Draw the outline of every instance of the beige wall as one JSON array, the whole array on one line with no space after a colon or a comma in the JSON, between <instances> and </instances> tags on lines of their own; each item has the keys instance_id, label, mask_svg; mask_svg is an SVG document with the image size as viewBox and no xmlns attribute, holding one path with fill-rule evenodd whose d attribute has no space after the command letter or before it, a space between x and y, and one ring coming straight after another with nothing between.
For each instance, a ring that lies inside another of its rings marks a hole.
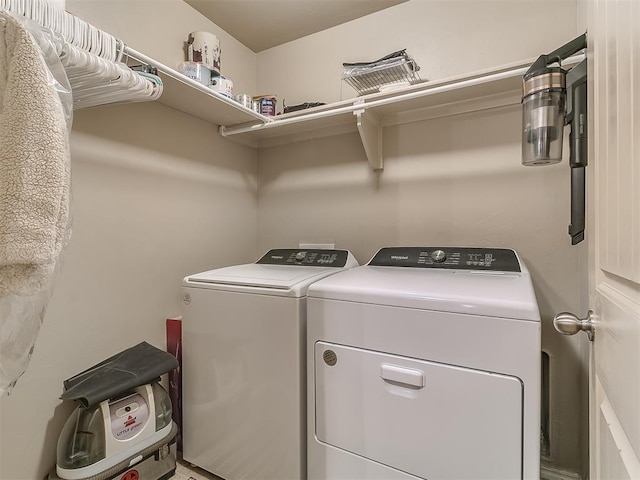
<instances>
[{"instance_id":1,"label":"beige wall","mask_svg":"<svg viewBox=\"0 0 640 480\"><path fill-rule=\"evenodd\" d=\"M62 267L29 367L10 397L0 397L0 479L5 480L40 480L54 465L58 434L72 409L72 403L59 401L63 380L119 351L144 340L163 349L165 345L165 318L181 313L181 280L185 275L215 267L254 260L257 253L257 191L256 150L222 139L214 126L159 104L115 106L75 112L72 139L73 236L62 262ZM134 42L134 47L169 64L181 55L179 46L164 56L165 41L181 42L189 31L208 28L201 15L180 2L67 2L67 7L105 29ZM246 70L248 83L255 82L255 55L246 49L248 65L237 62L237 71ZM150 17L144 8L167 13ZM228 61L230 71L234 62Z\"/></svg>"},{"instance_id":2,"label":"beige wall","mask_svg":"<svg viewBox=\"0 0 640 480\"><path fill-rule=\"evenodd\" d=\"M535 57L544 52L550 51L574 37L576 29L576 0L411 0L404 3L295 41L258 53L258 88L260 92L278 95L278 110L282 110L282 99L288 106L308 101L320 101L328 103L355 96L354 91L341 85L342 62L371 61L405 47L421 68L419 74L422 79L435 80Z\"/></svg>"},{"instance_id":3,"label":"beige wall","mask_svg":"<svg viewBox=\"0 0 640 480\"><path fill-rule=\"evenodd\" d=\"M72 137L73 233L30 366L10 397L0 397L0 477L4 480L39 480L54 463L57 437L70 411L70 402L61 402L62 381L117 352L144 340L160 348L165 348L164 319L181 312L180 280L187 274L230 264L252 261L256 254L256 154L254 150L220 139L212 126L158 104L107 107L77 113Z\"/></svg>"},{"instance_id":4,"label":"beige wall","mask_svg":"<svg viewBox=\"0 0 640 480\"><path fill-rule=\"evenodd\" d=\"M72 139L73 233L30 366L10 397L0 397L0 478L8 480L39 480L54 463L57 438L71 406L58 400L63 380L123 349L144 340L161 348L165 346L164 319L181 311L180 281L186 274L230 264L252 261L256 254L256 167L254 150L222 140L210 125L157 104L141 104L77 112Z\"/></svg>"},{"instance_id":5,"label":"beige wall","mask_svg":"<svg viewBox=\"0 0 640 480\"><path fill-rule=\"evenodd\" d=\"M531 269L543 319L543 348L551 357L551 465L585 472L587 383L586 338L563 337L553 330L552 317L560 311L586 312L586 245L571 247L567 229L570 214L569 169L566 164L537 169L520 166L521 115L519 106L384 128L385 170L380 174L373 173L368 166L358 135L350 134L259 150L259 249L301 242L330 242L353 251L360 262L365 262L383 245L471 245L512 247L518 251ZM276 93L290 104L316 100L331 101L341 98L340 74L342 61L373 59L405 46L422 67L422 78L436 79L534 57L560 46L578 33L580 22L576 1L450 1L412 0L406 3L258 54L259 89Z\"/></svg>"}]
</instances>

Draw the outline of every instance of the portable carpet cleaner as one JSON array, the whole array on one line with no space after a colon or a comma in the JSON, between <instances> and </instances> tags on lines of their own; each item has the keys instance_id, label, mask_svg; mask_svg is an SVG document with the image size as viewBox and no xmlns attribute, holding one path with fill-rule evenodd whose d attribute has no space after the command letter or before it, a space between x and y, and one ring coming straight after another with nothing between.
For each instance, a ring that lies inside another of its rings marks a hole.
<instances>
[{"instance_id":1,"label":"portable carpet cleaner","mask_svg":"<svg viewBox=\"0 0 640 480\"><path fill-rule=\"evenodd\" d=\"M75 401L79 404L67 421L58 439L56 470L48 475L49 480L165 480L173 476L176 468L176 440L177 426L172 420L172 408L169 396L163 387L159 384L160 376L178 367L178 362L174 356L156 348L146 342L142 342L65 381L61 399Z\"/></svg>"}]
</instances>

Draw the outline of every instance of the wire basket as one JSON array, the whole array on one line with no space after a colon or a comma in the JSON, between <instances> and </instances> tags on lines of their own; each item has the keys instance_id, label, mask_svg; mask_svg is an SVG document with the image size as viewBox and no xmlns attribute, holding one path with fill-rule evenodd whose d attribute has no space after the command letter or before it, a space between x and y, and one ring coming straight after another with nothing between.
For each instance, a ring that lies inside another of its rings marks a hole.
<instances>
[{"instance_id":1,"label":"wire basket","mask_svg":"<svg viewBox=\"0 0 640 480\"><path fill-rule=\"evenodd\" d=\"M421 81L418 72L420 68L408 55L404 54L393 58L385 59L369 64L357 64L353 65L345 64L342 79L360 95L364 95L381 91L386 87L412 85Z\"/></svg>"}]
</instances>

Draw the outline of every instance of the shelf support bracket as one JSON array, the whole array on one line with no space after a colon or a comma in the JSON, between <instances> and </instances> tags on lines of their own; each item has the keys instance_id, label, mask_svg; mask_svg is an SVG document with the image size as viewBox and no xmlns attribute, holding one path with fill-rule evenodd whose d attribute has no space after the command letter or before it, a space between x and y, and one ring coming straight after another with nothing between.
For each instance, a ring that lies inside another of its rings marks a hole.
<instances>
[{"instance_id":1,"label":"shelf support bracket","mask_svg":"<svg viewBox=\"0 0 640 480\"><path fill-rule=\"evenodd\" d=\"M376 115L371 111L367 111L363 108L353 112L356 117L357 127L369 164L374 171L382 171L384 166L383 155L383 143L382 127L380 122Z\"/></svg>"}]
</instances>

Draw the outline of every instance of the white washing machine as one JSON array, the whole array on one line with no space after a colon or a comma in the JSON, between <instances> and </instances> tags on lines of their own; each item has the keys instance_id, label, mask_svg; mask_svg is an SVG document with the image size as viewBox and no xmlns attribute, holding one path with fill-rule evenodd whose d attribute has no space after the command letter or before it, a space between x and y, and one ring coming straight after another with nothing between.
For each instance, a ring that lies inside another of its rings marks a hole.
<instances>
[{"instance_id":1,"label":"white washing machine","mask_svg":"<svg viewBox=\"0 0 640 480\"><path fill-rule=\"evenodd\" d=\"M488 248L393 247L381 249L368 264L313 283L308 292L307 362L308 372L308 479L359 479L497 480L539 480L540 389L541 349L539 312L529 272L513 250Z\"/></svg>"},{"instance_id":2,"label":"white washing machine","mask_svg":"<svg viewBox=\"0 0 640 480\"><path fill-rule=\"evenodd\" d=\"M308 250L279 249L270 251L253 264L238 265L187 276L183 284L183 459L227 480L253 479L296 480L306 478L305 450L306 430L306 295L308 286L318 280L358 264L353 256L345 250Z\"/></svg>"}]
</instances>

